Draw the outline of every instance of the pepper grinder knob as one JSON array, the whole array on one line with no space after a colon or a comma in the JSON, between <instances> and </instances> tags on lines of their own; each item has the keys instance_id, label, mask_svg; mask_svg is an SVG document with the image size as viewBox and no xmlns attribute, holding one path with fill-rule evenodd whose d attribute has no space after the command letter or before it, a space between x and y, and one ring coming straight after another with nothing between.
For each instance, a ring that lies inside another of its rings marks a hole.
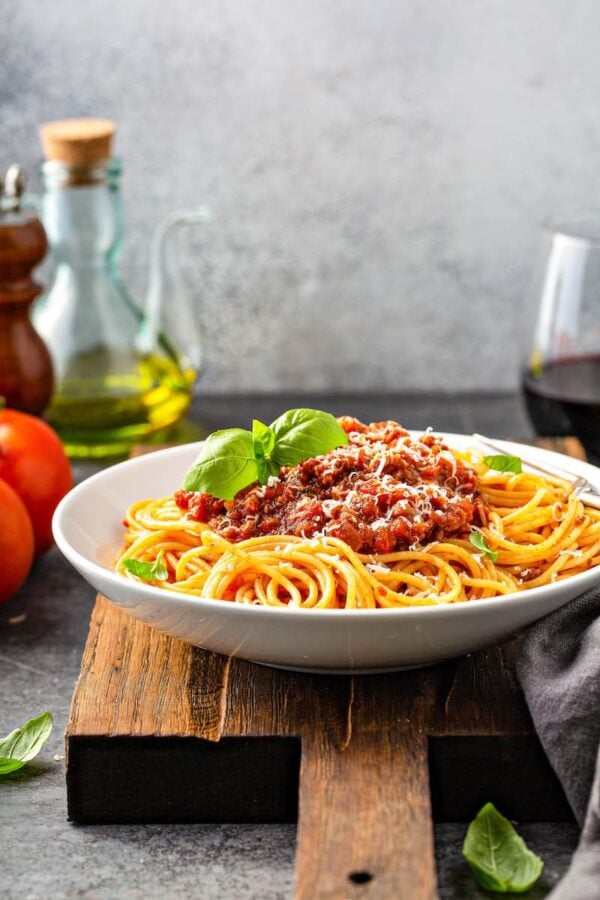
<instances>
[{"instance_id":1,"label":"pepper grinder knob","mask_svg":"<svg viewBox=\"0 0 600 900\"><path fill-rule=\"evenodd\" d=\"M16 164L12 164L6 171L3 181L3 191L6 204L11 211L17 211L20 209L21 199L26 187L26 176L24 171Z\"/></svg>"}]
</instances>

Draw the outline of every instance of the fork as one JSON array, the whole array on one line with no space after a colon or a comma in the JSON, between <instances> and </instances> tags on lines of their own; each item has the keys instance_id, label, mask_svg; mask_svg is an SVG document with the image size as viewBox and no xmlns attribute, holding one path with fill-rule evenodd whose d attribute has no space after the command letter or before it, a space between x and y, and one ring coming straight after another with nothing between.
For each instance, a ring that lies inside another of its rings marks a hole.
<instances>
[{"instance_id":1,"label":"fork","mask_svg":"<svg viewBox=\"0 0 600 900\"><path fill-rule=\"evenodd\" d=\"M600 509L600 494L597 488L583 476L575 476L571 473L557 466L539 463L520 453L521 461L533 470L556 477L573 485L573 494L585 504L596 509ZM499 446L480 434L474 433L473 438L481 444L501 454L506 454L505 449Z\"/></svg>"}]
</instances>

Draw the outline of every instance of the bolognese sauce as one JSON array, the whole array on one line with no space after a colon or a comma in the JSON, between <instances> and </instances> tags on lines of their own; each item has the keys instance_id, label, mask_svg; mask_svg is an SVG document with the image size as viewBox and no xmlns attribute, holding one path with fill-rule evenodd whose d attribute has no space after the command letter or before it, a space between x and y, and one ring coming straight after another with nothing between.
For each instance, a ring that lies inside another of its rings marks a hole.
<instances>
[{"instance_id":1,"label":"bolognese sauce","mask_svg":"<svg viewBox=\"0 0 600 900\"><path fill-rule=\"evenodd\" d=\"M266 485L254 484L240 492L232 501L225 501L203 493L180 491L175 495L177 504L193 519L205 523L232 543L271 534L292 535L308 538L322 535L341 539L353 549L362 553L383 554L438 540L466 535L473 524L482 524L485 518L485 504L477 489L477 475L471 468L455 457L440 438L428 433L414 439L397 422L387 421L366 425L351 417L340 417L339 422L348 435L349 443L328 453L280 470L279 477L271 477Z\"/></svg>"}]
</instances>

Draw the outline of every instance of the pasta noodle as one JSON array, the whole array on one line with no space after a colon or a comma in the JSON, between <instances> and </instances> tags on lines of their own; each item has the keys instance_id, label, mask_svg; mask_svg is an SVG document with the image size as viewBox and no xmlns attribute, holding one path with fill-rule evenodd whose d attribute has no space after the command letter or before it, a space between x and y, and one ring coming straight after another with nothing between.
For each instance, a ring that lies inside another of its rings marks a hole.
<instances>
[{"instance_id":1,"label":"pasta noodle","mask_svg":"<svg viewBox=\"0 0 600 900\"><path fill-rule=\"evenodd\" d=\"M116 565L117 571L129 578L137 577L122 564L128 559L165 564L168 578L148 581L166 590L239 603L311 609L354 609L387 608L455 603L501 596L561 580L600 564L600 511L582 505L570 485L553 478L523 471L517 475L489 470L480 456L452 451L456 457L468 463L477 473L478 489L485 502L487 522L478 528L488 549L481 551L466 538L453 538L383 554L360 554L337 537L315 535L311 538L271 534L236 542L228 541L204 523L188 518L172 497L137 502L127 511L125 549Z\"/></svg>"}]
</instances>

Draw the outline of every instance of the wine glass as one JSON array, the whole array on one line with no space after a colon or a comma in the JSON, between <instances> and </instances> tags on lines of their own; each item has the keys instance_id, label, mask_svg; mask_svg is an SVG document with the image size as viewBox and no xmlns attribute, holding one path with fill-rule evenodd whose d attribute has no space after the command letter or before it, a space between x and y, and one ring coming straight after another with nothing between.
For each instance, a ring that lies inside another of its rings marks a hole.
<instances>
[{"instance_id":1,"label":"wine glass","mask_svg":"<svg viewBox=\"0 0 600 900\"><path fill-rule=\"evenodd\" d=\"M531 344L524 368L522 386L529 416L538 435L576 435L582 443L591 462L600 465L600 210L577 212L550 223L544 230L542 264L536 276L538 311Z\"/></svg>"}]
</instances>

